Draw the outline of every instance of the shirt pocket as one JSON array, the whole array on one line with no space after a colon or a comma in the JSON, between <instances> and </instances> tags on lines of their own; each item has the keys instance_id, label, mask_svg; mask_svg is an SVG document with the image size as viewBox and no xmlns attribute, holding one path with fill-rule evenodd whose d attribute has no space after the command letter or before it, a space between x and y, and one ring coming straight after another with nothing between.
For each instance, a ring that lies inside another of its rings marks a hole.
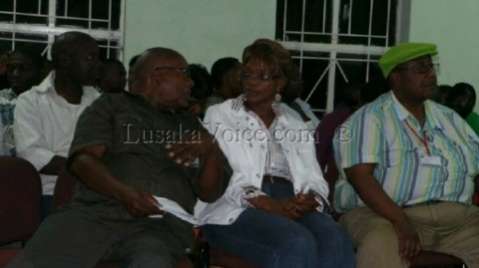
<instances>
[{"instance_id":1,"label":"shirt pocket","mask_svg":"<svg viewBox=\"0 0 479 268\"><path fill-rule=\"evenodd\" d=\"M409 161L419 161L419 155L416 148L415 148L407 146L405 147L393 147L387 150L386 150L384 162L384 166L388 168L399 166L404 164Z\"/></svg>"},{"instance_id":2,"label":"shirt pocket","mask_svg":"<svg viewBox=\"0 0 479 268\"><path fill-rule=\"evenodd\" d=\"M131 148L136 148L144 144L154 142L154 129L145 125L143 121L140 117L128 114L121 114L114 117L113 134L114 141L117 148L124 148L122 149Z\"/></svg>"}]
</instances>

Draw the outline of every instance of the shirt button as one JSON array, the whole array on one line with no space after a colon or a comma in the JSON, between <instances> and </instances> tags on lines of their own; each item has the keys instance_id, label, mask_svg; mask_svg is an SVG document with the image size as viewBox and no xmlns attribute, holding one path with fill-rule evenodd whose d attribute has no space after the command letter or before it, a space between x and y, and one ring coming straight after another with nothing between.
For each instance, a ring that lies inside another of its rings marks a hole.
<instances>
[{"instance_id":1,"label":"shirt button","mask_svg":"<svg viewBox=\"0 0 479 268\"><path fill-rule=\"evenodd\" d=\"M260 174L257 173L256 176L258 178L260 178Z\"/></svg>"},{"instance_id":2,"label":"shirt button","mask_svg":"<svg viewBox=\"0 0 479 268\"><path fill-rule=\"evenodd\" d=\"M228 218L228 222L231 223L235 220L232 218Z\"/></svg>"}]
</instances>

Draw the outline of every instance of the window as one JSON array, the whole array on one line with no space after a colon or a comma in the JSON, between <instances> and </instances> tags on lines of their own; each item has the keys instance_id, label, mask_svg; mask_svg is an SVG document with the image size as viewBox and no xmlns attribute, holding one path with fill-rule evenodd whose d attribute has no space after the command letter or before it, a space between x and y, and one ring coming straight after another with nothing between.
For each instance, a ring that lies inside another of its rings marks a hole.
<instances>
[{"instance_id":1,"label":"window","mask_svg":"<svg viewBox=\"0 0 479 268\"><path fill-rule=\"evenodd\" d=\"M304 91L301 96L312 105L314 111L321 113L333 111L334 106L335 90L345 86L349 83L363 83L382 78L377 62L379 58L389 46L393 45L398 41L406 38L407 27L406 23L409 6L408 1L396 0L278 0L277 13L276 37L285 47L291 51L293 58L300 68L304 82Z\"/></svg>"},{"instance_id":2,"label":"window","mask_svg":"<svg viewBox=\"0 0 479 268\"><path fill-rule=\"evenodd\" d=\"M121 58L123 51L123 24L124 0L27 0L0 0L0 52L12 50L26 46L45 55L49 50L49 46L54 42L54 36L67 31L82 31L97 39L101 50L101 57L106 58L114 57Z\"/></svg>"}]
</instances>

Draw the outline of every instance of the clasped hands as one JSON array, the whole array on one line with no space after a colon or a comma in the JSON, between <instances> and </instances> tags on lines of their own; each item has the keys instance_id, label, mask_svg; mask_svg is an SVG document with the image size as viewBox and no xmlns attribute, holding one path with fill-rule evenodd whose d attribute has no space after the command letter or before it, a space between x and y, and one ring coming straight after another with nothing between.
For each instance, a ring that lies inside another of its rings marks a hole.
<instances>
[{"instance_id":1,"label":"clasped hands","mask_svg":"<svg viewBox=\"0 0 479 268\"><path fill-rule=\"evenodd\" d=\"M265 195L261 195L247 200L254 208L261 209L270 213L283 216L292 219L297 219L303 217L307 213L311 212L315 210L319 204L316 200L314 195L310 193L306 194L299 194L291 198L277 200Z\"/></svg>"}]
</instances>

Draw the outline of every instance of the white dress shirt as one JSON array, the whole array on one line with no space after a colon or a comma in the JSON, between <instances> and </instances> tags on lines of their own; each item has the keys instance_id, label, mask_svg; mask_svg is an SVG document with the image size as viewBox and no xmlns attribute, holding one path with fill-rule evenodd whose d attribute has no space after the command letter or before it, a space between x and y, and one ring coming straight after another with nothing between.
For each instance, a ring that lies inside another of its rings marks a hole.
<instances>
[{"instance_id":1,"label":"white dress shirt","mask_svg":"<svg viewBox=\"0 0 479 268\"><path fill-rule=\"evenodd\" d=\"M232 224L247 206L243 200L244 193L252 189L261 189L267 159L268 143L266 130L257 119L246 110L243 104L243 96L212 106L207 110L204 121L205 126L215 138L226 157L232 169L233 173L228 186L223 196L214 203L207 204L200 202L196 208L196 215L201 224L220 224L225 225ZM313 192L320 195L323 200L327 200L328 192L328 186L322 175L315 153L314 138L308 130L307 126L296 112L284 104L278 104L275 108L277 122L272 134L280 144L288 163L295 194Z\"/></svg>"},{"instance_id":2,"label":"white dress shirt","mask_svg":"<svg viewBox=\"0 0 479 268\"><path fill-rule=\"evenodd\" d=\"M51 72L41 84L22 94L18 97L14 115L14 132L17 154L18 156L31 162L36 169L40 170L51 161L55 155L67 157L68 153L73 137L77 121L80 115L86 107L90 105L100 94L92 87L83 87L83 93L80 104L72 104L67 102L62 96L58 95L54 87L54 72ZM57 176L47 175L41 174L43 195L53 195L55 183Z\"/></svg>"}]
</instances>

